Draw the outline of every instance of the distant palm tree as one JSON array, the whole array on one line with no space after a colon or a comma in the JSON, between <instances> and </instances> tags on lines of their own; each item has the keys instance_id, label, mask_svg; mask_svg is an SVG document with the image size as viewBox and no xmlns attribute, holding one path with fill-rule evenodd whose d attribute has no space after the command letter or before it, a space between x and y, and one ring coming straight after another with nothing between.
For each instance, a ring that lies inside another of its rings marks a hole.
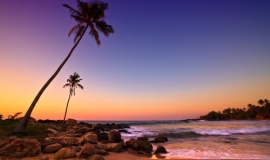
<instances>
[{"instance_id":1,"label":"distant palm tree","mask_svg":"<svg viewBox=\"0 0 270 160\"><path fill-rule=\"evenodd\" d=\"M83 89L83 86L80 84L79 84L82 79L78 79L80 78L80 75L75 72L74 73L74 74L69 76L69 80L68 78L67 81L68 83L63 86L63 88L68 87L70 87L69 94L68 102L67 103L64 117L64 121L65 121L67 110L70 98L74 92L74 97L75 95L75 88L79 87L79 88Z\"/></svg>"},{"instance_id":2,"label":"distant palm tree","mask_svg":"<svg viewBox=\"0 0 270 160\"><path fill-rule=\"evenodd\" d=\"M77 0L77 6L78 10L73 9L73 8L66 4L62 4L65 8L69 9L71 18L73 18L77 23L70 31L68 35L70 36L73 33L75 33L74 41L74 45L67 56L55 72L50 78L44 85L38 93L28 109L23 119L18 125L15 129L14 132L15 133L25 132L26 126L33 110L40 97L45 90L52 81L57 75L70 57L74 50L77 46L80 41L88 28L90 29L89 33L95 40L98 46L102 43L101 42L99 38L99 33L98 31L102 32L107 38L110 34L114 32L114 30L112 26L107 24L103 19L105 18L105 14L104 11L109 8L107 3L99 2L100 1L89 2L82 2L79 0Z\"/></svg>"},{"instance_id":3,"label":"distant palm tree","mask_svg":"<svg viewBox=\"0 0 270 160\"><path fill-rule=\"evenodd\" d=\"M257 104L264 105L265 101L261 99L257 102L259 103Z\"/></svg>"}]
</instances>

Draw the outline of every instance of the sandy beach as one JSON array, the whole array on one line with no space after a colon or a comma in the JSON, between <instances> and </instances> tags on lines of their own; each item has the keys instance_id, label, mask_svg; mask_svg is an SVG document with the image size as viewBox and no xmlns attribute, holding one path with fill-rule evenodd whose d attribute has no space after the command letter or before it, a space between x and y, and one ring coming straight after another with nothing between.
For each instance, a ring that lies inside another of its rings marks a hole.
<instances>
[{"instance_id":1,"label":"sandy beach","mask_svg":"<svg viewBox=\"0 0 270 160\"><path fill-rule=\"evenodd\" d=\"M177 157L179 158L171 157L165 157L153 155L151 158L137 156L130 154L127 152L116 153L114 152L110 152L109 155L105 156L104 155L105 160L143 160L160 159L168 159L173 160L184 159L188 159L190 158ZM40 159L54 160L54 154L46 154L42 153L35 157L27 157L20 159L23 160L42 160ZM69 158L71 159L66 159L69 160L84 160L84 158ZM9 159L12 160L16 160L14 159Z\"/></svg>"}]
</instances>

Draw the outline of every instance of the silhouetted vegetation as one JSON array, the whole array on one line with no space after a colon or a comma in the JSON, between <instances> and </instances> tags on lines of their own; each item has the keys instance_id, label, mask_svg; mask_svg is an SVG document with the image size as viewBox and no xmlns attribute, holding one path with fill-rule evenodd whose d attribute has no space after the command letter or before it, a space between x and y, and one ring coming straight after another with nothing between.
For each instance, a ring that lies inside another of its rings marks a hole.
<instances>
[{"instance_id":1,"label":"silhouetted vegetation","mask_svg":"<svg viewBox=\"0 0 270 160\"><path fill-rule=\"evenodd\" d=\"M19 120L18 119L14 120L7 119L5 120L0 121L0 140L4 139L5 137L13 135L14 136L21 138L34 138L38 140L39 141L44 141L48 134L48 127L44 125L35 125L31 124L27 125L26 132L18 134L12 134L12 132L17 125L19 124Z\"/></svg>"},{"instance_id":2,"label":"silhouetted vegetation","mask_svg":"<svg viewBox=\"0 0 270 160\"><path fill-rule=\"evenodd\" d=\"M8 116L7 120L14 120L18 119L19 115L23 113L22 112L18 112L13 115L14 116L10 115Z\"/></svg>"},{"instance_id":3,"label":"silhouetted vegetation","mask_svg":"<svg viewBox=\"0 0 270 160\"><path fill-rule=\"evenodd\" d=\"M268 99L263 99L265 100L260 99L258 102L258 105L254 105L250 104L247 105L247 108L228 108L223 110L222 112L218 111L219 112L213 111L209 112L208 114L200 117L200 119L209 120L245 120L264 119L270 119L270 104Z\"/></svg>"},{"instance_id":4,"label":"silhouetted vegetation","mask_svg":"<svg viewBox=\"0 0 270 160\"><path fill-rule=\"evenodd\" d=\"M67 79L67 83L62 87L65 88L63 87L68 87L70 88L69 92L70 92L66 107L64 118L64 122L65 122L67 110L70 99L70 98L74 92L74 97L75 95L75 88L79 87L79 88L83 89L83 86L80 84L79 84L82 79L78 79L80 78L80 75L78 73L74 72L74 74L69 76L69 79Z\"/></svg>"}]
</instances>

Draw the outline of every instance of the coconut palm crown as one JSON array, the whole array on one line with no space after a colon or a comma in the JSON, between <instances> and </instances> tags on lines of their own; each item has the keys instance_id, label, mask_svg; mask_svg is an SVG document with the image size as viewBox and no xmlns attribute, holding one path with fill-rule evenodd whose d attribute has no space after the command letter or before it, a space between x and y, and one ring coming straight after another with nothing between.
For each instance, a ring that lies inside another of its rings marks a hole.
<instances>
[{"instance_id":1,"label":"coconut palm crown","mask_svg":"<svg viewBox=\"0 0 270 160\"><path fill-rule=\"evenodd\" d=\"M78 40L78 38L84 34L88 27L90 28L89 34L96 40L97 45L101 44L98 31L99 31L108 37L110 34L114 32L114 30L112 26L107 24L103 19L105 18L105 14L104 12L107 8L108 10L108 5L109 4L98 1L90 2L82 2L79 0L77 0L77 10L66 4L63 4L63 6L69 9L71 18L73 18L77 23L70 31L68 35L70 36L73 32L74 34L75 32L74 43Z\"/></svg>"}]
</instances>

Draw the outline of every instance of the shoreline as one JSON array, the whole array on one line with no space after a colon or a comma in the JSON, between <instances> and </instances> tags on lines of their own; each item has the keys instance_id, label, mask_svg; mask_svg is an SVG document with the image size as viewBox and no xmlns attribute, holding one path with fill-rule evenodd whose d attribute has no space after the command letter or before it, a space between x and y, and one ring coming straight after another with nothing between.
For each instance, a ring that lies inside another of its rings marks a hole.
<instances>
[{"instance_id":1,"label":"shoreline","mask_svg":"<svg viewBox=\"0 0 270 160\"><path fill-rule=\"evenodd\" d=\"M160 156L152 155L152 157L146 157L138 156L131 154L126 151L118 153L113 152L109 152L109 155L104 156L104 159L107 160L141 160L164 159L176 160L183 159L192 159L190 158L181 157L165 156ZM37 156L33 157L24 157L19 160L44 160L42 159L50 160L54 160L54 154L51 154L41 153ZM86 160L83 158L78 158L78 156L75 158L69 158L65 160ZM10 158L10 160L16 160L16 158ZM0 158L4 158L2 157L0 156Z\"/></svg>"},{"instance_id":2,"label":"shoreline","mask_svg":"<svg viewBox=\"0 0 270 160\"><path fill-rule=\"evenodd\" d=\"M217 158L219 157L228 158L232 157L237 158L246 158L250 157L255 158L265 158L270 154L264 149L269 146L270 141L265 141L269 135L251 133L249 125L254 126L252 131L261 132L265 132L263 126L269 124L269 120L260 120L243 122L247 120L217 121L209 121L205 123L196 122L194 123L179 123L173 124L155 123L142 127L150 132L144 132L140 130L128 129L121 128L131 126L133 124L126 125L114 123L110 124L89 124L84 122L75 123L77 120L73 120L74 124L70 125L52 121L50 123L44 122L31 122L29 125L37 131L41 129L41 126L48 128L44 135L45 141L40 141L38 134L35 134L31 138L38 139L41 146L41 153L34 155L34 157L16 157L23 160L53 160L56 153L45 151L45 147L58 143L62 145L62 149L67 148L76 151L76 157L67 159L81 160L81 152L85 147L89 147L86 143L90 144L90 148L94 149L94 154L100 154L106 160L132 159L137 160L166 159L186 159L209 158ZM154 154L160 146L164 147L170 153L162 152L157 152L162 154ZM0 159L13 159L14 151L6 157L1 154ZM200 130L200 133L196 134L195 131L187 131L182 129L187 127ZM230 128L240 124L247 127L243 127L233 128L229 130L224 130L225 125ZM165 132L159 126L165 127L165 131L179 129L177 133ZM243 153L243 147L246 150L255 152L252 154ZM153 134L158 130L167 134ZM244 133L248 133L242 137L243 129L247 129ZM112 135L120 137L118 137L107 139ZM9 124L17 121L5 121ZM24 135L27 138L34 134ZM142 148L134 147L142 144ZM8 146L12 140L7 143L4 145ZM252 144L248 143L253 138ZM209 123L212 127L209 131ZM149 149L150 144L152 146L150 151ZM108 151L106 154L102 150ZM240 133L235 135L236 131ZM208 133L209 136L203 136ZM32 132L34 133L42 133L40 132ZM212 132L217 133L212 135ZM267 127L269 132L269 125ZM65 130L61 129L62 126ZM198 123L200 126L198 129ZM138 141L144 141L143 143Z\"/></svg>"}]
</instances>

